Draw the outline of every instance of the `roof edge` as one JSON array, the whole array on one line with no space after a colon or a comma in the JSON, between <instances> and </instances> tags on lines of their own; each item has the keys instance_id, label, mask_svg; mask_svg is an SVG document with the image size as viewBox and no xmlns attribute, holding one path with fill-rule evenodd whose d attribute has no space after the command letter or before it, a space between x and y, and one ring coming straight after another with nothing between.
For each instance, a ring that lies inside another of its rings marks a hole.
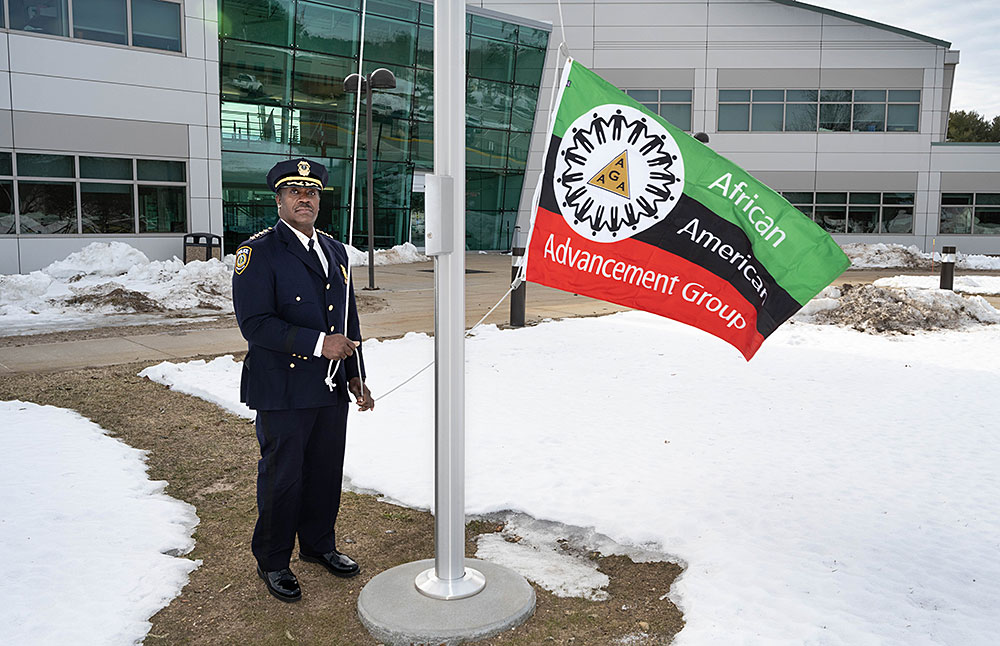
<instances>
[{"instance_id":1,"label":"roof edge","mask_svg":"<svg viewBox=\"0 0 1000 646\"><path fill-rule=\"evenodd\" d=\"M915 32L830 9L793 0L770 0L783 5L800 8L843 19L917 39L938 46L950 49L953 43Z\"/></svg>"}]
</instances>

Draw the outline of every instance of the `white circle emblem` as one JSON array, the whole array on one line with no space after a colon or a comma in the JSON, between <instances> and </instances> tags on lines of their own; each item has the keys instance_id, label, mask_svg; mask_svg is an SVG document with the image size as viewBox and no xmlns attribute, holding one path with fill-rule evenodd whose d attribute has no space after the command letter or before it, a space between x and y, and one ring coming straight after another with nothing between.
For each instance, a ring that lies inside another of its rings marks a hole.
<instances>
[{"instance_id":1,"label":"white circle emblem","mask_svg":"<svg viewBox=\"0 0 1000 646\"><path fill-rule=\"evenodd\" d=\"M564 219L575 232L590 240L603 243L616 242L630 237L662 221L678 202L684 187L683 159L677 143L661 124L641 111L628 106L608 104L590 110L576 119L564 135L559 149L553 188Z\"/></svg>"}]
</instances>

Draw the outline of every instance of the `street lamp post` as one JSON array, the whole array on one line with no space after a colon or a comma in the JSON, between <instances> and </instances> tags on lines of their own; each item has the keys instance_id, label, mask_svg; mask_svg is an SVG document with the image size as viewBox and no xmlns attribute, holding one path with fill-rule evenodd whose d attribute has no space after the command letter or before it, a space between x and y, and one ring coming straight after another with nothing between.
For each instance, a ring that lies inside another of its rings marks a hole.
<instances>
[{"instance_id":1,"label":"street lamp post","mask_svg":"<svg viewBox=\"0 0 1000 646\"><path fill-rule=\"evenodd\" d=\"M367 210L368 250L369 260L368 264L369 284L367 289L372 290L376 289L374 277L374 230L373 177L372 110L372 97L374 89L390 89L396 87L396 80L394 74L386 68L379 68L363 77L357 73L349 75L344 81L344 91L350 93L361 92L365 98L366 110L366 134Z\"/></svg>"}]
</instances>

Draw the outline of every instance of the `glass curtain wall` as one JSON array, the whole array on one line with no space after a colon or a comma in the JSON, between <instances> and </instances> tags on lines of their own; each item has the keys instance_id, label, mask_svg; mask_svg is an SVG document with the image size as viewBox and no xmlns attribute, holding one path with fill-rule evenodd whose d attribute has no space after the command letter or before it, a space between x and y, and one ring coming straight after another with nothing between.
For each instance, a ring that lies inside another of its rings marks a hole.
<instances>
[{"instance_id":1,"label":"glass curtain wall","mask_svg":"<svg viewBox=\"0 0 1000 646\"><path fill-rule=\"evenodd\" d=\"M323 194L317 226L345 241L349 238L355 97L343 91L344 78L357 70L361 36L360 0L221 0L220 61L224 220L227 249L276 221L273 195L263 183L267 170L279 160L302 155L325 163L331 175ZM467 16L467 249L509 249L520 196L549 32L477 15ZM373 101L374 239L378 248L409 241L414 171L427 172L433 168L433 5L411 0L369 0L367 4L364 74L383 66L395 74L397 85L393 90L376 90ZM361 105L354 221L354 245L363 249L367 246L365 119Z\"/></svg>"}]
</instances>

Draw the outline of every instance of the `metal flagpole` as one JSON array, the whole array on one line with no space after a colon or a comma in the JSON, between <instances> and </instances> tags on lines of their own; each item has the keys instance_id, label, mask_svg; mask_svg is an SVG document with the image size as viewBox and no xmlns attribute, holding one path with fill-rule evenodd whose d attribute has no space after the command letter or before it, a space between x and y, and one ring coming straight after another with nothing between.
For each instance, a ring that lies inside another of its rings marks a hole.
<instances>
[{"instance_id":1,"label":"metal flagpole","mask_svg":"<svg viewBox=\"0 0 1000 646\"><path fill-rule=\"evenodd\" d=\"M434 5L434 173L426 189L429 216L440 220L429 225L428 253L435 258L435 423L436 433L435 464L435 566L418 574L415 583L421 594L438 599L458 599L474 595L485 587L485 578L476 569L465 567L465 520L464 507L465 461L465 390L464 370L465 300L464 296L465 242L465 4L462 0L438 0Z\"/></svg>"}]
</instances>

